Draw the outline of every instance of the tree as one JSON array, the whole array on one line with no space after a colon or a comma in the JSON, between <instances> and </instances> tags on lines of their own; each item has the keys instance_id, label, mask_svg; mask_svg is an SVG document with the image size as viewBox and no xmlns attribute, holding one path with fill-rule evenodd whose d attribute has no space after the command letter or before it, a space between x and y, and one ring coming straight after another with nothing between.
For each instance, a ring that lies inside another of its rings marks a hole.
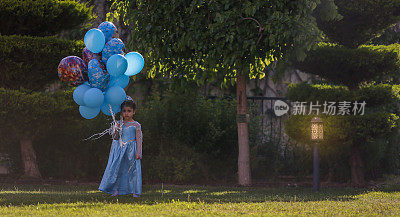
<instances>
[{"instance_id":1,"label":"tree","mask_svg":"<svg viewBox=\"0 0 400 217\"><path fill-rule=\"evenodd\" d=\"M83 43L66 41L52 37L32 37L28 36L48 36L53 35L62 30L74 28L87 21L91 18L91 9L84 4L73 1L43 0L6 0L0 2L0 14L3 24L0 29L0 54L1 68L0 97L1 105L0 110L2 130L2 136L9 136L20 142L22 160L25 177L41 178L32 141L36 134L47 127L51 127L54 115L70 111L71 105L60 96L43 93L44 86L58 79L56 68L61 59L59 55L67 51L72 55L77 55L78 48L83 49ZM11 34L21 34L16 36Z\"/></svg>"},{"instance_id":2,"label":"tree","mask_svg":"<svg viewBox=\"0 0 400 217\"><path fill-rule=\"evenodd\" d=\"M145 58L149 67L148 76L160 75L167 77L181 77L195 80L200 84L215 81L236 82L237 92L237 118L239 151L238 162L239 185L251 185L248 135L248 118L246 103L246 80L250 75L260 78L265 76L265 68L272 62L293 56L304 58L306 51L310 49L321 36L312 13L320 0L281 0L233 1L229 0L207 1L197 1L179 0L167 1L127 0L116 0L114 6L120 14L124 14L124 21L134 26L131 43L134 48L145 54Z\"/></svg>"},{"instance_id":3,"label":"tree","mask_svg":"<svg viewBox=\"0 0 400 217\"><path fill-rule=\"evenodd\" d=\"M366 101L367 105L372 105L372 108L367 109L367 115L363 116L339 118L328 118L334 122L351 126L342 133L342 143L346 142L349 148L350 156L349 162L351 170L352 185L362 185L364 181L364 171L365 165L362 152L368 144L388 135L397 125L399 110L392 105L398 103L398 98L382 94L384 88L394 89L392 95L397 96L397 86L383 88L372 83L396 83L396 77L398 78L400 62L398 45L382 46L367 46L363 45L400 21L400 1L396 0L334 0L342 19L326 21L318 20L318 26L325 34L328 41L335 44L320 44L317 49L310 52L305 60L294 64L302 71L320 76L327 84L344 85L347 90L342 94L354 96L346 99L346 101L360 101L365 96L356 94L368 89L368 94L375 97L367 97ZM302 100L315 102L316 98L310 93L308 97L304 97L302 88L292 86L293 90L288 91L290 100ZM322 93L320 89L314 86L314 92L319 92L321 99L333 100L334 89ZM378 98L383 98L379 106L383 113L375 108L374 104ZM299 138L292 129L290 134L294 138ZM340 127L340 125L331 124L335 127Z\"/></svg>"}]
</instances>

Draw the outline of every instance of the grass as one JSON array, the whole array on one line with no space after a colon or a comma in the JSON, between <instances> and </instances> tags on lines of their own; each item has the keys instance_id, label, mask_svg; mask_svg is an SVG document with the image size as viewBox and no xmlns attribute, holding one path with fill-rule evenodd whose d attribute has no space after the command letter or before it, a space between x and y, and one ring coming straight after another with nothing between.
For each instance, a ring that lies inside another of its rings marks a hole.
<instances>
[{"instance_id":1,"label":"grass","mask_svg":"<svg viewBox=\"0 0 400 217\"><path fill-rule=\"evenodd\" d=\"M98 185L23 185L1 184L0 189L0 216L125 216L202 216L206 215L231 216L248 215L271 216L353 216L357 215L368 216L400 216L400 192L387 192L348 188L325 188L316 194L309 188L268 188L222 187L158 185L143 185L143 196L135 199L131 196L124 196L112 197L97 190Z\"/></svg>"}]
</instances>

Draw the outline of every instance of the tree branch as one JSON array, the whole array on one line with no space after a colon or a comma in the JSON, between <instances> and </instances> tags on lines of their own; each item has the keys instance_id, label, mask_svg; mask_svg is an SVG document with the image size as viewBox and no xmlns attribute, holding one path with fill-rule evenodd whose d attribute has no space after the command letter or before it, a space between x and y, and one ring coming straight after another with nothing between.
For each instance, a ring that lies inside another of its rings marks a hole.
<instances>
[{"instance_id":1,"label":"tree branch","mask_svg":"<svg viewBox=\"0 0 400 217\"><path fill-rule=\"evenodd\" d=\"M259 37L257 41L256 46L258 45L262 37L262 34L261 33L264 29L259 22L259 21L253 18L249 17L244 18L243 16L239 15L242 19L243 20L251 20L257 23L259 27Z\"/></svg>"}]
</instances>

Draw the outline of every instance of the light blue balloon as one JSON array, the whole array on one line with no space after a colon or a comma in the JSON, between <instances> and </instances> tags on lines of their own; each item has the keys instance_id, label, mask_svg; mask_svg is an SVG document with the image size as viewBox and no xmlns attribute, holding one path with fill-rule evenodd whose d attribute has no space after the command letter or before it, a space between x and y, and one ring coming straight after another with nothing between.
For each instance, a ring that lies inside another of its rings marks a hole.
<instances>
[{"instance_id":1,"label":"light blue balloon","mask_svg":"<svg viewBox=\"0 0 400 217\"><path fill-rule=\"evenodd\" d=\"M100 108L99 107L93 108L85 106L81 106L79 107L79 111L81 115L81 116L87 119L91 119L95 117L99 114L100 110Z\"/></svg>"},{"instance_id":2,"label":"light blue balloon","mask_svg":"<svg viewBox=\"0 0 400 217\"><path fill-rule=\"evenodd\" d=\"M99 107L103 104L104 98L103 92L100 89L96 88L90 88L89 91L88 89L84 95L84 100L85 106L93 108L98 107Z\"/></svg>"},{"instance_id":3,"label":"light blue balloon","mask_svg":"<svg viewBox=\"0 0 400 217\"><path fill-rule=\"evenodd\" d=\"M76 88L73 93L73 98L74 100L78 105L85 106L84 99L84 94L87 93L85 92L91 88L86 81L85 83L77 87Z\"/></svg>"},{"instance_id":4,"label":"light blue balloon","mask_svg":"<svg viewBox=\"0 0 400 217\"><path fill-rule=\"evenodd\" d=\"M106 115L111 116L110 109L109 105L111 105L111 108L114 114L114 115L120 111L120 109L121 111L120 106L116 105L112 105L107 103L103 103L100 109L101 109L102 113Z\"/></svg>"},{"instance_id":5,"label":"light blue balloon","mask_svg":"<svg viewBox=\"0 0 400 217\"><path fill-rule=\"evenodd\" d=\"M118 106L122 104L122 102L124 102L126 98L126 94L124 89L122 87L118 86L112 86L107 89L105 93L105 97L104 100L112 105L116 105Z\"/></svg>"},{"instance_id":6,"label":"light blue balloon","mask_svg":"<svg viewBox=\"0 0 400 217\"><path fill-rule=\"evenodd\" d=\"M110 87L113 86L117 85L123 88L125 88L129 83L129 76L125 75L122 75L118 77L111 77L111 80L109 84Z\"/></svg>"},{"instance_id":7,"label":"light blue balloon","mask_svg":"<svg viewBox=\"0 0 400 217\"><path fill-rule=\"evenodd\" d=\"M113 54L107 61L107 62L106 66L107 70L111 76L118 77L124 74L127 68L128 64L127 60L123 55L119 54Z\"/></svg>"},{"instance_id":8,"label":"light blue balloon","mask_svg":"<svg viewBox=\"0 0 400 217\"><path fill-rule=\"evenodd\" d=\"M84 42L89 51L90 51L93 53L98 53L102 51L105 45L105 37L101 30L97 29L91 29L85 34L84 38Z\"/></svg>"},{"instance_id":9,"label":"light blue balloon","mask_svg":"<svg viewBox=\"0 0 400 217\"><path fill-rule=\"evenodd\" d=\"M130 76L138 74L143 68L144 66L144 59L142 55L140 53L136 52L131 52L125 55L125 57L128 61L128 65L125 75Z\"/></svg>"}]
</instances>

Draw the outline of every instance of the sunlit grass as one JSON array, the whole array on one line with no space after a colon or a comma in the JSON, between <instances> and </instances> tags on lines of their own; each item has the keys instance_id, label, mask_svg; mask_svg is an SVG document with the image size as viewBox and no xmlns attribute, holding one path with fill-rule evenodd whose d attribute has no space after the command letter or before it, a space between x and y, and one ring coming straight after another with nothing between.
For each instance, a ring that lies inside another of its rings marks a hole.
<instances>
[{"instance_id":1,"label":"sunlit grass","mask_svg":"<svg viewBox=\"0 0 400 217\"><path fill-rule=\"evenodd\" d=\"M0 186L0 216L125 216L200 216L209 215L228 216L247 215L270 216L353 216L357 215L374 216L400 216L400 192L388 192L346 188L324 188L318 193L313 192L311 188L272 188L226 187L184 186L162 185L143 185L143 196L139 198L128 196L111 197L104 193L97 190L98 185L14 185L8 184Z\"/></svg>"}]
</instances>

